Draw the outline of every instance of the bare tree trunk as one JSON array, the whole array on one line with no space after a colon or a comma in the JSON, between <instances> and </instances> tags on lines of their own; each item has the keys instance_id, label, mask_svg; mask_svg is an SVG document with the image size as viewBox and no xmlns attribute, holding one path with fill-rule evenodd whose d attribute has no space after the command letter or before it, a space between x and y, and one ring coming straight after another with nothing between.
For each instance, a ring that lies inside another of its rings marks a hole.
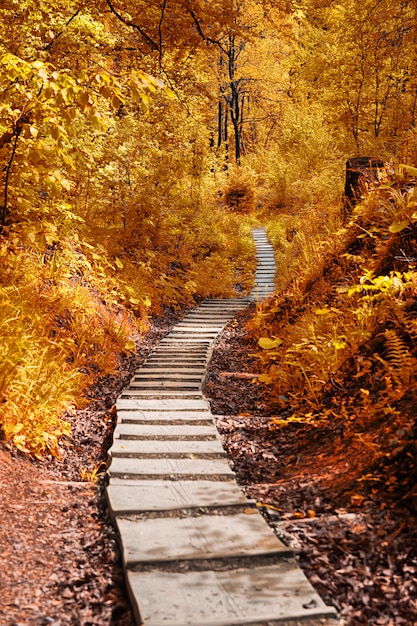
<instances>
[{"instance_id":1,"label":"bare tree trunk","mask_svg":"<svg viewBox=\"0 0 417 626\"><path fill-rule=\"evenodd\" d=\"M8 195L10 174L12 166L16 151L18 140L20 133L21 128L15 135L12 151L8 164L6 168L5 182L4 191L4 199L3 206L1 207L0 230L1 231L6 221L7 212L8 206Z\"/></svg>"},{"instance_id":2,"label":"bare tree trunk","mask_svg":"<svg viewBox=\"0 0 417 626\"><path fill-rule=\"evenodd\" d=\"M226 163L228 163L229 159L229 145L228 130L228 126L229 110L226 106L225 110L224 119L224 138L226 157ZM226 167L227 169L227 164Z\"/></svg>"},{"instance_id":3,"label":"bare tree trunk","mask_svg":"<svg viewBox=\"0 0 417 626\"><path fill-rule=\"evenodd\" d=\"M221 145L223 140L223 104L221 100L219 100L218 107L218 134L217 145L218 149Z\"/></svg>"}]
</instances>

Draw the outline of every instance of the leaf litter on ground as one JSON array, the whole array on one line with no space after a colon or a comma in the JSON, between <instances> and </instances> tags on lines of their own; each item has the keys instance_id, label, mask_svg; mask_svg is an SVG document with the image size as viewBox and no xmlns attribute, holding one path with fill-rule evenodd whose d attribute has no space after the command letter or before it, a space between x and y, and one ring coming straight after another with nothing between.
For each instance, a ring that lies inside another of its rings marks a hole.
<instances>
[{"instance_id":1,"label":"leaf litter on ground","mask_svg":"<svg viewBox=\"0 0 417 626\"><path fill-rule=\"evenodd\" d=\"M350 437L336 420L322 424L292 423L280 428L271 427L271 402L267 385L262 385L253 377L224 377L223 372L257 372L256 360L249 356L257 350L245 324L252 312L247 311L239 315L239 323L228 327L217 344L206 381L205 391L209 398L226 451L233 462L239 483L249 496L256 499L260 510L280 538L294 547L301 565L312 583L327 603L337 607L347 626L413 626L417 624L417 489L409 488L416 476L416 452L412 446L380 458L373 457L365 438ZM371 440L384 439L383 424L376 424L368 435Z\"/></svg>"}]
</instances>

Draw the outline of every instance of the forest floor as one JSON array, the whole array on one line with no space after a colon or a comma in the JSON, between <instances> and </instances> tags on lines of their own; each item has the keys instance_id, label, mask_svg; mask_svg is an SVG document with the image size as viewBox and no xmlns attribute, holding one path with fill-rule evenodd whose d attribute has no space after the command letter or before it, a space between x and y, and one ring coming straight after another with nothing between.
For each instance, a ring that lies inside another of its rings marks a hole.
<instances>
[{"instance_id":1,"label":"forest floor","mask_svg":"<svg viewBox=\"0 0 417 626\"><path fill-rule=\"evenodd\" d=\"M146 336L136 337L137 352L134 357L124 359L115 375L106 377L89 390L87 407L66 416L72 427L71 437L64 445L65 450L63 459L59 461L53 458L42 461L30 460L14 450L9 451L0 441L0 583L1 595L0 626L134 626L124 583L116 534L107 510L104 492L104 475L107 450L111 445L116 415L114 407L116 399L157 341L168 333L177 320L179 314L167 313L153 322Z\"/></svg>"},{"instance_id":2,"label":"forest floor","mask_svg":"<svg viewBox=\"0 0 417 626\"><path fill-rule=\"evenodd\" d=\"M415 626L417 622L416 578L417 574L417 493L406 499L399 496L402 473L409 472L411 464L406 454L391 460L389 468L376 461L371 451L360 440L349 440L336 423L315 427L308 425L293 425L274 431L269 426L267 387L259 385L250 374L256 371L256 363L247 355L255 351L245 327L246 312L239 316L239 323L231 324L217 343L206 386L223 440L242 487L262 505L260 509L281 538L295 546L302 566L322 597L339 609L348 626ZM98 483L81 481L81 475L101 470L111 441L115 415L113 407L115 399L152 346L175 323L174 316L167 316L152 327L146 338L141 340L137 356L122 364L117 377L105 379L91 389L89 406L70 417L73 425L71 440L67 442L64 460L31 461L8 450L0 442L0 546L1 554L0 585L2 592L0 626L132 626L132 618L124 585L115 532L106 510L102 478Z\"/></svg>"},{"instance_id":3,"label":"forest floor","mask_svg":"<svg viewBox=\"0 0 417 626\"><path fill-rule=\"evenodd\" d=\"M218 416L217 425L229 457L233 462L239 484L261 505L261 511L282 540L293 546L298 553L300 563L312 583L326 602L337 607L347 626L417 626L417 489L409 490L409 485L416 470L415 448L403 449L397 454L379 456L367 441L378 441L380 432L387 426L383 423L373 424L364 440L353 435L337 420L319 425L292 423L275 430L271 427L271 404L267 386L257 382L256 377L248 375L257 371L257 361L250 355L259 350L244 327L249 315L247 311L240 315L239 323L230 325L218 342L206 382L206 393L211 399L211 411Z\"/></svg>"}]
</instances>

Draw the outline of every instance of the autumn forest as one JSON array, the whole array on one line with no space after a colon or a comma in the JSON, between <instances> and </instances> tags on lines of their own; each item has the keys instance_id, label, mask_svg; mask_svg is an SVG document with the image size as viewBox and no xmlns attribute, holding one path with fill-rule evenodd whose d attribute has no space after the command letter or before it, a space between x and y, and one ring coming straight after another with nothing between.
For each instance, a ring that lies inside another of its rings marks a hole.
<instances>
[{"instance_id":1,"label":"autumn forest","mask_svg":"<svg viewBox=\"0 0 417 626\"><path fill-rule=\"evenodd\" d=\"M417 620L416 588L410 585L417 563L407 539L417 510L416 416L417 328L417 4L410 0L126 0L3 0L0 7L0 253L2 269L0 276L0 443L13 455L23 455L40 463L63 460L71 443L70 417L88 404L92 388L135 355L155 318L180 313L208 297L235 297L249 292L253 286L255 262L251 229L263 224L274 246L277 268L275 295L248 312L235 339L240 369L254 374L252 380L236 381L236 394L246 398L235 412L250 415L261 397L270 440L283 436L289 446L313 444L310 472L325 467L331 454L348 460L355 468L337 492L338 506L356 514L368 501L371 512L397 511L403 522L401 530L384 522L391 534L386 546L401 540L408 569L393 569L391 584L378 579L378 600L349 611L350 624L410 624ZM374 183L360 189L354 204L343 201L346 161L362 155L383 161ZM291 500L295 517L313 518L326 510ZM277 507L273 489L261 498L267 509ZM394 579L398 584L396 605L388 590ZM321 438L334 446L318 453L317 443ZM219 414L232 411L217 398ZM376 579L381 560L367 576Z\"/></svg>"}]
</instances>

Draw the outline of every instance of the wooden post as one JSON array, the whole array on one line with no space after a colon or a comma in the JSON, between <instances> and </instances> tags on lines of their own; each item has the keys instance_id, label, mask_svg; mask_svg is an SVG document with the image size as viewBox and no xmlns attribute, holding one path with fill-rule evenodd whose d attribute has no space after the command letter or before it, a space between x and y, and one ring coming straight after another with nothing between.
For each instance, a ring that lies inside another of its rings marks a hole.
<instances>
[{"instance_id":1,"label":"wooden post","mask_svg":"<svg viewBox=\"0 0 417 626\"><path fill-rule=\"evenodd\" d=\"M349 217L353 207L360 203L361 199L369 184L378 182L380 172L384 167L384 163L382 160L370 157L356 157L346 161L346 176L344 196L343 201L345 218Z\"/></svg>"}]
</instances>

